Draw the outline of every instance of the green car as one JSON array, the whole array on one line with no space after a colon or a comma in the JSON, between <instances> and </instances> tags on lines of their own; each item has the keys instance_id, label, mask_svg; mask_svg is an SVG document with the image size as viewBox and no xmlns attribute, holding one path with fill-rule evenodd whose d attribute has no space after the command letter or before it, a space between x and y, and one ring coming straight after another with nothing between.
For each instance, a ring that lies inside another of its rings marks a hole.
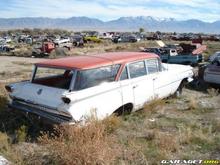
<instances>
[{"instance_id":1,"label":"green car","mask_svg":"<svg viewBox=\"0 0 220 165\"><path fill-rule=\"evenodd\" d=\"M162 62L166 63L181 64L187 65L196 66L200 63L203 62L203 55L201 54L178 54L176 50L177 49L173 49L167 48L168 49L152 48L146 48L145 47L144 52L151 52L156 54L159 55L162 61Z\"/></svg>"}]
</instances>

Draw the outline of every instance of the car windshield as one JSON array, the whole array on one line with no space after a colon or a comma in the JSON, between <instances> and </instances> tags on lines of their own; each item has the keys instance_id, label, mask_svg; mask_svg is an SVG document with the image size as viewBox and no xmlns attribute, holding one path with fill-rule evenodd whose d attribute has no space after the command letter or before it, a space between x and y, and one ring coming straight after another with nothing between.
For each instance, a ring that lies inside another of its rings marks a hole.
<instances>
[{"instance_id":1,"label":"car windshield","mask_svg":"<svg viewBox=\"0 0 220 165\"><path fill-rule=\"evenodd\" d=\"M98 68L86 70L79 71L77 75L75 85L74 90L80 90L95 86L100 84L104 82L111 82L115 80L117 73L120 67L120 65L112 65L110 66L106 66Z\"/></svg>"},{"instance_id":2,"label":"car windshield","mask_svg":"<svg viewBox=\"0 0 220 165\"><path fill-rule=\"evenodd\" d=\"M70 89L70 86L73 74L77 71L74 70L64 69L55 68L37 67L36 70L35 74L34 74L32 79L32 83L39 84L47 86L52 87L63 89Z\"/></svg>"}]
</instances>

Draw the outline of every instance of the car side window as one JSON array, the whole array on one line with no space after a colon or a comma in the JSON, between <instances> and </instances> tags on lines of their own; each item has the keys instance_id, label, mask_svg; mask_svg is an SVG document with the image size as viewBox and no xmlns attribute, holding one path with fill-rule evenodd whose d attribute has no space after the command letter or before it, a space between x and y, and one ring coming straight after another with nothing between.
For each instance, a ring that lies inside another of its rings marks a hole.
<instances>
[{"instance_id":1,"label":"car side window","mask_svg":"<svg viewBox=\"0 0 220 165\"><path fill-rule=\"evenodd\" d=\"M74 89L76 90L80 90L95 86L96 86L102 83L107 82L112 82L114 81L120 67L120 65L118 64L116 65L106 66L98 68L91 69L79 71L79 72L77 75Z\"/></svg>"},{"instance_id":2,"label":"car side window","mask_svg":"<svg viewBox=\"0 0 220 165\"><path fill-rule=\"evenodd\" d=\"M122 72L120 78L120 80L124 80L128 79L128 76L127 67L125 67Z\"/></svg>"},{"instance_id":3,"label":"car side window","mask_svg":"<svg viewBox=\"0 0 220 165\"><path fill-rule=\"evenodd\" d=\"M148 59L147 61L146 59L147 66L148 74L151 74L159 72L159 66L158 59Z\"/></svg>"},{"instance_id":4,"label":"car side window","mask_svg":"<svg viewBox=\"0 0 220 165\"><path fill-rule=\"evenodd\" d=\"M140 61L138 62L137 62L129 64L129 68L130 78L134 78L146 75L147 74L145 66L145 62L144 61Z\"/></svg>"}]
</instances>

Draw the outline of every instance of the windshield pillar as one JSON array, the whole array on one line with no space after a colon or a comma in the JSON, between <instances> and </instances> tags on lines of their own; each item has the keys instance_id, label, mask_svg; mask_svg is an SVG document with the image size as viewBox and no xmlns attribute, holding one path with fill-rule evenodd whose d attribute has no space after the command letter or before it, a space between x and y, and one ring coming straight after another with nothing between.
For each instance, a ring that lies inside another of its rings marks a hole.
<instances>
[{"instance_id":1,"label":"windshield pillar","mask_svg":"<svg viewBox=\"0 0 220 165\"><path fill-rule=\"evenodd\" d=\"M35 64L32 72L31 82L33 82L35 76L37 71L37 66Z\"/></svg>"},{"instance_id":2,"label":"windshield pillar","mask_svg":"<svg viewBox=\"0 0 220 165\"><path fill-rule=\"evenodd\" d=\"M74 90L75 82L76 82L76 78L78 71L77 71L73 72L73 73L70 85L69 90L70 92Z\"/></svg>"}]
</instances>

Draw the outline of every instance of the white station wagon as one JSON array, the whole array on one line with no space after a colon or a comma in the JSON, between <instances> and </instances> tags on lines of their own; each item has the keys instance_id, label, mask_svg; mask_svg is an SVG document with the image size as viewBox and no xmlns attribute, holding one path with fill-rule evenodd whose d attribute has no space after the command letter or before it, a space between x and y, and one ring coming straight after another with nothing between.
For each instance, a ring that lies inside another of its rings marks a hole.
<instances>
[{"instance_id":1,"label":"white station wagon","mask_svg":"<svg viewBox=\"0 0 220 165\"><path fill-rule=\"evenodd\" d=\"M192 67L173 64L163 64L158 56L152 53L130 52L120 52L116 53L107 53L89 56L79 56L48 60L35 64L35 68L31 80L10 84L5 87L9 93L11 100L9 104L10 108L24 112L34 114L47 120L57 123L73 123L83 121L91 114L91 111L95 110L98 119L102 119L114 113L120 114L125 111L134 111L144 107L145 103L155 98L164 98L174 94L178 95L181 93L184 82L192 80L193 74Z\"/></svg>"}]
</instances>

